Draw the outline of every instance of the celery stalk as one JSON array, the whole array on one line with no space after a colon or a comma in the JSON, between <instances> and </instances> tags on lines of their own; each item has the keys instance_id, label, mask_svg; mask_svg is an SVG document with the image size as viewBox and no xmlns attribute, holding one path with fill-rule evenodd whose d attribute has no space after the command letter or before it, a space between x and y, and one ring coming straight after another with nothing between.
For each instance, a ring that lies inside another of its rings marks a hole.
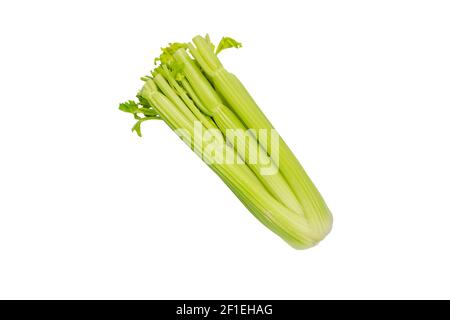
<instances>
[{"instance_id":1,"label":"celery stalk","mask_svg":"<svg viewBox=\"0 0 450 320\"><path fill-rule=\"evenodd\" d=\"M179 49L174 54L174 59L181 64L184 75L201 102L202 107L213 119L224 135L228 129L238 129L246 131L247 129L233 112L224 105L222 99L216 92L212 86L193 62L187 55L184 49ZM243 151L240 155L263 183L275 197L288 207L303 216L303 210L292 191L278 170L278 163L274 163L267 155L264 149L258 143L253 135L248 135L250 145L253 144L257 145L258 153L264 159L257 163L250 163L248 154L239 147L238 152ZM261 162L272 168L276 173L269 175L263 175ZM235 141L231 141L237 148L240 143L235 143ZM247 137L236 137L241 140ZM246 144L242 140L241 144Z\"/></svg>"},{"instance_id":2,"label":"celery stalk","mask_svg":"<svg viewBox=\"0 0 450 320\"><path fill-rule=\"evenodd\" d=\"M259 129L274 130L272 126L245 88L235 76L225 70L217 56L220 51L229 47L240 47L239 43L230 38L223 38L215 53L214 46L209 39L198 36L193 39L193 43L174 43L163 49L161 56L156 59L160 65L152 71L152 75L143 77L145 84L138 94L139 102L131 101L121 104L120 109L133 114L138 121L133 129L141 136L140 127L142 122L152 119L161 119L216 173L255 217L294 248L305 249L313 246L322 240L331 229L332 221L331 214L321 196L292 152L281 138L260 133ZM229 136L229 130L246 133L244 135ZM218 161L224 154L227 161ZM279 142L279 148L275 148L275 139ZM270 173L264 173L266 168L271 168ZM233 161L228 161L228 154ZM258 155L255 162L254 154Z\"/></svg>"},{"instance_id":3,"label":"celery stalk","mask_svg":"<svg viewBox=\"0 0 450 320\"><path fill-rule=\"evenodd\" d=\"M247 127L258 129L274 129L272 125L243 85L236 76L226 71L212 48L204 38L198 36L193 39L195 46L191 44L189 46L191 52L204 71L208 75L216 89L226 100L226 101L236 114L240 117ZM293 153L289 148L282 138L280 138L280 164L279 162L280 170L300 202L308 219L313 222L311 225L324 236L331 230L332 222L332 216L322 197L313 183ZM263 141L259 141L271 156L270 139Z\"/></svg>"}]
</instances>

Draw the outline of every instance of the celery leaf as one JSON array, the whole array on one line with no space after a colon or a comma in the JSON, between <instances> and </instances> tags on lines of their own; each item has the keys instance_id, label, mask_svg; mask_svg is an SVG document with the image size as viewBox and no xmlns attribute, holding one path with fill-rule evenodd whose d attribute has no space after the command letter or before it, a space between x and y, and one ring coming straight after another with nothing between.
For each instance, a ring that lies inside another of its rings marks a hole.
<instances>
[{"instance_id":1,"label":"celery leaf","mask_svg":"<svg viewBox=\"0 0 450 320\"><path fill-rule=\"evenodd\" d=\"M242 46L243 45L239 42L229 37L223 37L218 45L215 53L216 55L220 53L223 50L230 48L241 48Z\"/></svg>"}]
</instances>

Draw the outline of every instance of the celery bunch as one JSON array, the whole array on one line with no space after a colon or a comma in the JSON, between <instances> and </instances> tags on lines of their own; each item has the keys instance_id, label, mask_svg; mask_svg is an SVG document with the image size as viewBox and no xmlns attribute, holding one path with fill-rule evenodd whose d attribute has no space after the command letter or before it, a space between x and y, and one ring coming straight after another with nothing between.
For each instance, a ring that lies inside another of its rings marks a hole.
<instances>
[{"instance_id":1,"label":"celery bunch","mask_svg":"<svg viewBox=\"0 0 450 320\"><path fill-rule=\"evenodd\" d=\"M143 77L144 85L137 95L138 101L129 101L121 104L119 109L133 114L137 121L133 129L141 137L141 122L155 119L164 121L220 177L257 219L295 248L302 249L314 246L328 234L332 225L332 216L320 194L292 152L278 134L237 77L227 71L218 58L218 54L224 49L242 46L238 42L225 36L216 48L207 37L196 36L191 43L173 43L162 49L162 54L154 61L157 65L150 75Z\"/></svg>"}]
</instances>

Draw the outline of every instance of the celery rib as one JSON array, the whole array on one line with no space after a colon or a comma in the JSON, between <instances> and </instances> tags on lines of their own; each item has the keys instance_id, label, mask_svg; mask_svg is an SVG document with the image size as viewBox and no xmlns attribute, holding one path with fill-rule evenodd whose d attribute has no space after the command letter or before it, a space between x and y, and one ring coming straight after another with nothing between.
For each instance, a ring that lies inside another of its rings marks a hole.
<instances>
[{"instance_id":1,"label":"celery rib","mask_svg":"<svg viewBox=\"0 0 450 320\"><path fill-rule=\"evenodd\" d=\"M224 37L216 50L208 37L196 36L191 43L174 43L163 49L160 57L155 60L160 62L151 75L143 77L145 84L138 94L139 103L132 101L121 104L120 110L131 113L137 119L136 132L140 135L140 123L152 119L162 119L209 166L258 220L296 249L304 249L312 247L322 240L331 230L333 220L330 212L322 197L295 156L283 140L277 134L272 137L267 132L275 133L273 126L258 106L239 79L224 68L217 55L222 50L233 47L241 47L240 43L230 38ZM231 156L232 161L218 161L223 154ZM229 131L240 133L230 136ZM143 118L137 114L144 114Z\"/></svg>"}]
</instances>

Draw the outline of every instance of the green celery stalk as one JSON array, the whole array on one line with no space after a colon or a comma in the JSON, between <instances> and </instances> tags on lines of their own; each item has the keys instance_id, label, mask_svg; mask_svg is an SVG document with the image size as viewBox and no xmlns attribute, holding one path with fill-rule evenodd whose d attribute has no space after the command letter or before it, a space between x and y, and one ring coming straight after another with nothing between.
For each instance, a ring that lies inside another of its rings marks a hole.
<instances>
[{"instance_id":1,"label":"green celery stalk","mask_svg":"<svg viewBox=\"0 0 450 320\"><path fill-rule=\"evenodd\" d=\"M302 249L310 247L314 245L321 240L319 236L313 232L309 226L307 221L296 213L287 208L274 198L246 165L233 163L216 163L209 159L206 162L219 176L253 214L259 220L265 225L276 233L295 248ZM155 80L148 80L140 92L139 95L148 101L161 116L161 117L173 130L180 129L184 129L176 132L188 132L190 137L195 136L195 131L194 121L198 121L192 113L188 113L188 107L182 104L176 105L168 98L163 94L157 90L156 83L162 84L162 77L155 76ZM188 145L198 154L204 156L203 151L203 145L204 141L197 143L194 138L194 144ZM186 142L190 139L182 139ZM227 148L231 148L225 144Z\"/></svg>"},{"instance_id":2,"label":"green celery stalk","mask_svg":"<svg viewBox=\"0 0 450 320\"><path fill-rule=\"evenodd\" d=\"M241 137L235 137L239 140L245 140L248 136L250 146L243 141L230 141L235 147L240 155L272 194L276 198L288 207L301 215L304 214L299 202L289 186L281 174L278 169L278 163L274 163L270 157L268 157L264 149L260 147L257 140L252 134ZM181 48L174 53L174 58L182 67L182 71L190 85L200 101L202 107L208 115L210 115L225 136L228 129L237 129L244 132L248 129L230 109L225 106L223 101L206 78L194 63L188 56L185 50ZM250 162L248 151L238 147L244 145L251 147L251 145L257 145L258 155L262 158L259 162L255 163ZM274 173L269 175L262 174L267 170L266 166L271 167Z\"/></svg>"},{"instance_id":3,"label":"green celery stalk","mask_svg":"<svg viewBox=\"0 0 450 320\"><path fill-rule=\"evenodd\" d=\"M260 129L271 131L273 127L242 84L234 75L225 70L217 55L221 50L231 47L240 47L239 43L230 38L223 38L216 50L208 37L196 36L191 43L174 43L163 49L161 56L156 59L160 65L152 71L152 75L143 77L145 84L138 94L139 102L130 101L120 105L121 110L132 114L138 121L132 129L141 135L140 126L142 122L153 119L161 119L217 174L253 215L267 227L296 249L304 249L314 246L323 239L332 227L332 216L322 197L292 152L283 140L279 137L279 148L273 150L274 141L270 135L265 136L259 133ZM215 155L231 155L234 161L216 161ZM229 130L241 130L245 135L229 136ZM256 149L258 157L256 162L252 161L252 155ZM263 174L266 168L274 168L270 174Z\"/></svg>"},{"instance_id":4,"label":"green celery stalk","mask_svg":"<svg viewBox=\"0 0 450 320\"><path fill-rule=\"evenodd\" d=\"M224 97L229 105L245 124L249 128L270 130L275 129L243 85L236 76L230 73L225 69L215 53L213 48L207 39L197 35L193 40L195 47L192 43L188 45L190 51L205 73L208 75L217 91ZM280 139L279 154L280 161L279 166L281 172L292 189L301 205L306 216L311 222L311 226L324 236L331 230L332 224L332 216L325 202L317 189L293 153L281 137ZM271 156L271 143L270 139L259 141Z\"/></svg>"}]
</instances>

